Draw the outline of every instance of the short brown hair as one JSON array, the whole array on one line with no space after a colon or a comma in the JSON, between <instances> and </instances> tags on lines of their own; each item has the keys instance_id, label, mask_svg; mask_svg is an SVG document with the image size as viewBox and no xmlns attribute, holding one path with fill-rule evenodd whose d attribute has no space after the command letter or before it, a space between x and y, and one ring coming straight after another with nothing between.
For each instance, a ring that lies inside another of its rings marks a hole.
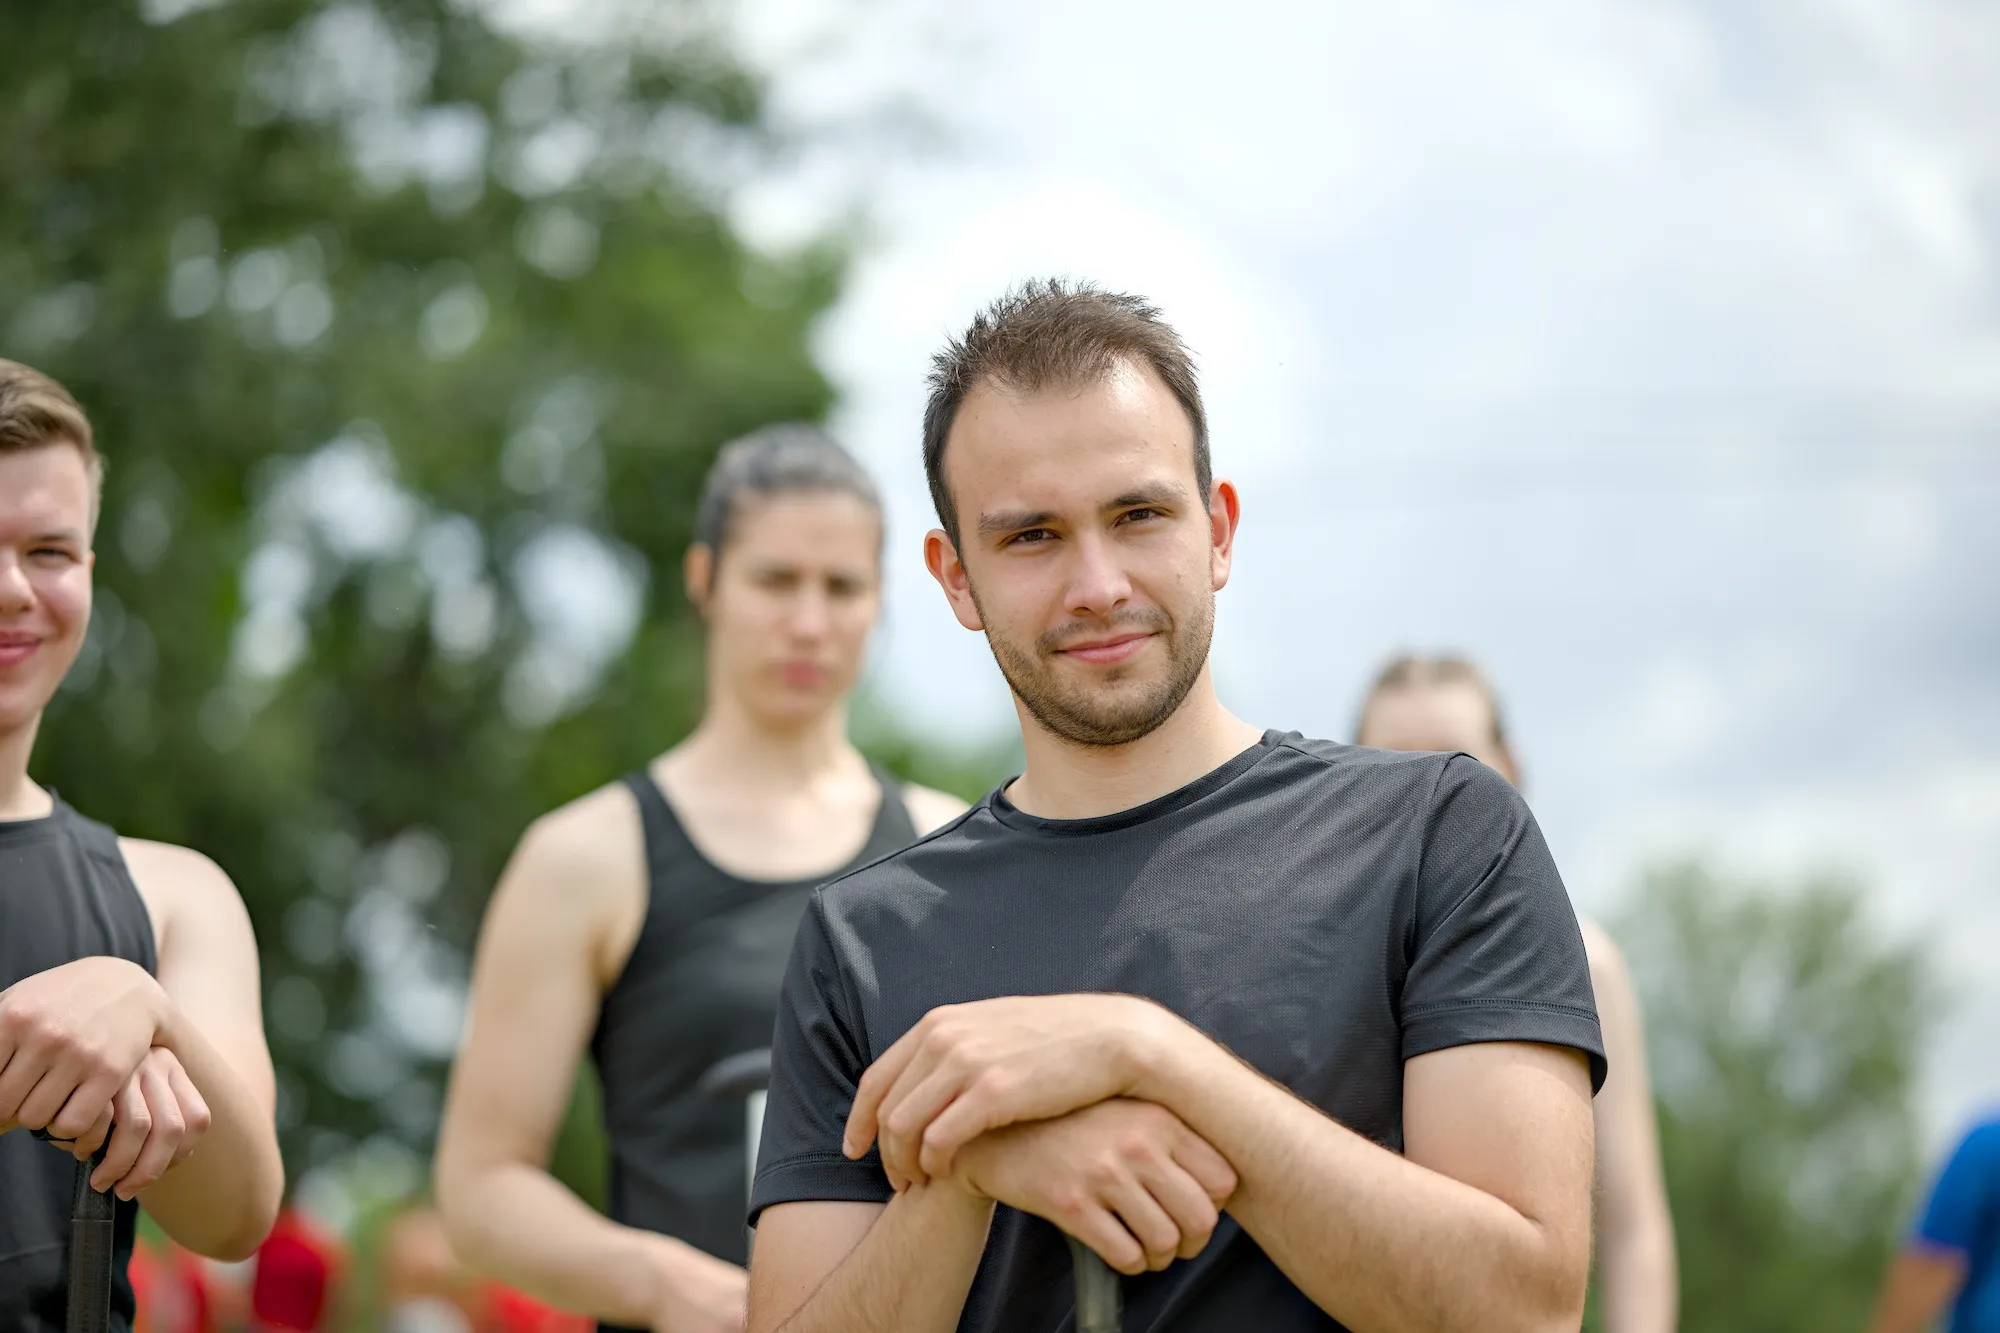
<instances>
[{"instance_id":1,"label":"short brown hair","mask_svg":"<svg viewBox=\"0 0 2000 1333\"><path fill-rule=\"evenodd\" d=\"M830 434L816 425L795 422L767 425L722 446L704 481L695 520L694 541L707 546L719 557L745 501L753 497L823 493L851 495L880 520L883 512L878 490L863 466Z\"/></svg>"},{"instance_id":2,"label":"short brown hair","mask_svg":"<svg viewBox=\"0 0 2000 1333\"><path fill-rule=\"evenodd\" d=\"M92 428L86 415L66 389L54 379L23 364L0 357L0 453L15 452L66 443L79 450L86 464L92 487L92 513L95 518L105 469L104 460L95 448Z\"/></svg>"},{"instance_id":3,"label":"short brown hair","mask_svg":"<svg viewBox=\"0 0 2000 1333\"><path fill-rule=\"evenodd\" d=\"M1512 755L1497 695L1484 673L1468 658L1454 654L1424 655L1407 652L1391 659L1378 673L1365 696L1356 718L1353 736L1357 744L1362 743L1370 709L1380 697L1405 690L1463 685L1474 689L1486 702L1489 712L1492 739L1501 750Z\"/></svg>"},{"instance_id":4,"label":"short brown hair","mask_svg":"<svg viewBox=\"0 0 2000 1333\"><path fill-rule=\"evenodd\" d=\"M1091 284L1051 279L1029 282L1003 296L975 317L963 337L954 339L933 358L923 430L925 472L940 522L956 542L958 516L942 475L944 446L961 404L975 385L990 379L1024 392L1088 384L1108 374L1121 360L1142 363L1159 376L1186 412L1194 435L1194 463L1202 504L1206 504L1212 479L1207 425L1191 353L1155 305L1137 296L1105 292Z\"/></svg>"}]
</instances>

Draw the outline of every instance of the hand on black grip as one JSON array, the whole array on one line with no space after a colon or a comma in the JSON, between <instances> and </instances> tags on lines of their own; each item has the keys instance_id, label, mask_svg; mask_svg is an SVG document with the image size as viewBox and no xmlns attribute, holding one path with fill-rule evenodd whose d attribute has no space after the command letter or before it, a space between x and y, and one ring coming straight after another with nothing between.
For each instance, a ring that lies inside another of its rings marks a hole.
<instances>
[{"instance_id":1,"label":"hand on black grip","mask_svg":"<svg viewBox=\"0 0 2000 1333\"><path fill-rule=\"evenodd\" d=\"M109 1311L114 1265L116 1199L91 1187L91 1177L103 1160L103 1146L88 1158L77 1161L74 1178L70 1244L66 1333L106 1333L110 1326ZM31 1131L35 1138L57 1145L74 1143L41 1129Z\"/></svg>"}]
</instances>

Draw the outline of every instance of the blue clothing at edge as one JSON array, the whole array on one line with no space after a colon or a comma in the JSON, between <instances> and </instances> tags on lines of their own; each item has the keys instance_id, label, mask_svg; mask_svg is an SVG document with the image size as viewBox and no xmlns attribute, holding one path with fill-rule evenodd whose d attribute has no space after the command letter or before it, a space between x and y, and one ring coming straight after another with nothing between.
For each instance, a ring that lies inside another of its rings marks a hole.
<instances>
[{"instance_id":1,"label":"blue clothing at edge","mask_svg":"<svg viewBox=\"0 0 2000 1333\"><path fill-rule=\"evenodd\" d=\"M1953 1306L1949 1325L1950 1333L2000 1333L2000 1111L1970 1128L1939 1173L1912 1241L1918 1248L1952 1251L1963 1258L1967 1266L1965 1281Z\"/></svg>"}]
</instances>

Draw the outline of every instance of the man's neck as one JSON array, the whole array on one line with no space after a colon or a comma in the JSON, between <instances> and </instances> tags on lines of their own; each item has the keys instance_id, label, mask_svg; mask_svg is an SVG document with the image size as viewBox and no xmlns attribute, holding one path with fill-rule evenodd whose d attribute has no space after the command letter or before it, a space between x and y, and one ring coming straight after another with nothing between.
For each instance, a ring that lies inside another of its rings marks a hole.
<instances>
[{"instance_id":1,"label":"man's neck","mask_svg":"<svg viewBox=\"0 0 2000 1333\"><path fill-rule=\"evenodd\" d=\"M48 815L53 807L52 797L28 777L28 766L40 720L38 715L24 726L0 733L0 821L35 819Z\"/></svg>"},{"instance_id":2,"label":"man's neck","mask_svg":"<svg viewBox=\"0 0 2000 1333\"><path fill-rule=\"evenodd\" d=\"M746 788L763 793L804 792L830 779L839 780L865 769L865 763L847 738L845 711L837 706L821 717L796 726L775 726L753 715L724 693L711 696L700 724L670 754L668 763L705 784L722 789Z\"/></svg>"},{"instance_id":3,"label":"man's neck","mask_svg":"<svg viewBox=\"0 0 2000 1333\"><path fill-rule=\"evenodd\" d=\"M1216 697L1207 667L1171 718L1141 739L1122 746L1081 746L1050 734L1020 706L1026 761L1023 776L1006 791L1010 801L1027 814L1056 819L1088 818L1124 811L1172 792L1224 764L1259 740L1263 732L1229 713Z\"/></svg>"}]
</instances>

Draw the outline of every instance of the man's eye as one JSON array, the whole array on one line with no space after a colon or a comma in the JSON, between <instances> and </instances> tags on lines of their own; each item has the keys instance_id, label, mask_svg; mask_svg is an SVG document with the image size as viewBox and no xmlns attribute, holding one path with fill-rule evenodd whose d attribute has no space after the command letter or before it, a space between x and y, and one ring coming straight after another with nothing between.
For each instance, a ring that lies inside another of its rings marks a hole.
<instances>
[{"instance_id":1,"label":"man's eye","mask_svg":"<svg viewBox=\"0 0 2000 1333\"><path fill-rule=\"evenodd\" d=\"M41 559L53 559L67 562L75 559L74 554L65 548L43 547L32 549L29 553L31 557Z\"/></svg>"},{"instance_id":2,"label":"man's eye","mask_svg":"<svg viewBox=\"0 0 2000 1333\"><path fill-rule=\"evenodd\" d=\"M1006 544L1010 545L1027 544L1039 544L1044 541L1053 539L1054 534L1046 529L1036 528L1014 534L1009 538Z\"/></svg>"},{"instance_id":3,"label":"man's eye","mask_svg":"<svg viewBox=\"0 0 2000 1333\"><path fill-rule=\"evenodd\" d=\"M1151 508L1141 508L1127 511L1120 516L1120 522L1128 522L1155 519L1164 517L1161 511Z\"/></svg>"}]
</instances>

